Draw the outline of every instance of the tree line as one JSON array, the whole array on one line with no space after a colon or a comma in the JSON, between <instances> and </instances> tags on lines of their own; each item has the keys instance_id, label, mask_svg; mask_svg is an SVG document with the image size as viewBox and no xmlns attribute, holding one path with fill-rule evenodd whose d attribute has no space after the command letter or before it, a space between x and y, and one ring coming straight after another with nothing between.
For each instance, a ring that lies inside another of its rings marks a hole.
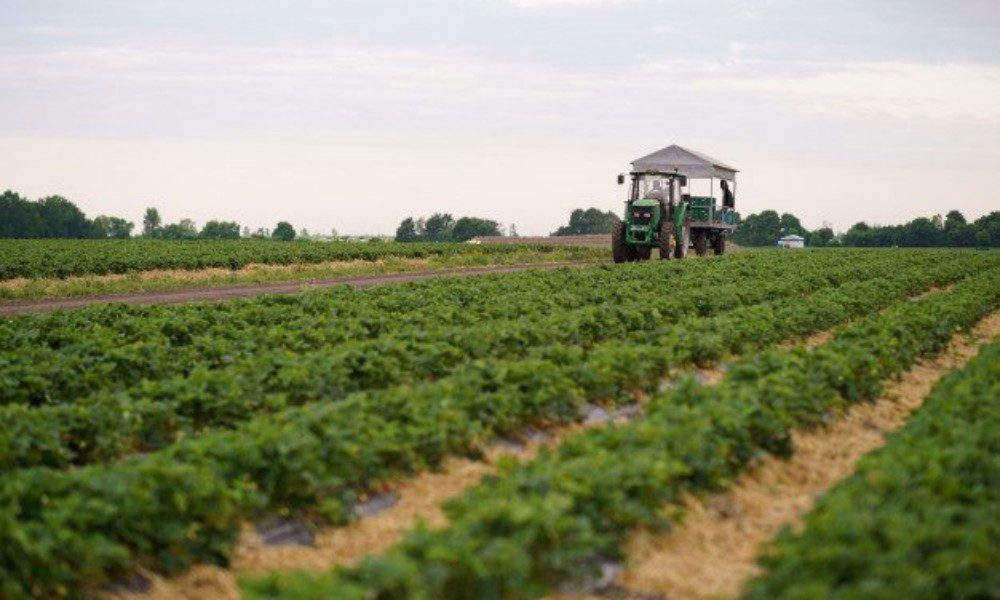
<instances>
[{"instance_id":1,"label":"tree line","mask_svg":"<svg viewBox=\"0 0 1000 600\"><path fill-rule=\"evenodd\" d=\"M22 197L15 192L8 190L0 194L0 238L129 238L134 227L133 223L119 217L101 215L91 220L72 202L61 196L55 195L32 201Z\"/></svg>"},{"instance_id":2,"label":"tree line","mask_svg":"<svg viewBox=\"0 0 1000 600\"><path fill-rule=\"evenodd\" d=\"M567 225L560 227L550 235L554 236L584 235L591 234L610 234L619 218L613 211L602 211L596 208L578 209L572 211Z\"/></svg>"},{"instance_id":3,"label":"tree line","mask_svg":"<svg viewBox=\"0 0 1000 600\"><path fill-rule=\"evenodd\" d=\"M741 218L732 238L737 244L753 247L774 246L781 237L793 234L802 236L810 247L848 246L853 247L1000 247L1000 211L994 211L970 223L959 210L953 210L942 216L920 217L900 225L870 225L860 221L840 235L827 226L808 231L794 214L766 210ZM136 225L121 217L102 215L90 219L70 200L58 195L49 196L32 201L8 189L0 195L0 238L131 238ZM292 241L298 234L288 221L280 221L273 229L261 228L253 231L233 221L210 220L199 229L190 218L164 225L157 208L146 209L142 224L141 237L169 240L263 238ZM428 218L405 218L396 230L395 239L402 242L463 242L476 237L504 235L501 226L497 221L475 217L455 218L449 213L435 213ZM581 209L571 211L568 224L558 228L552 236L596 234L610 233L619 218L615 213L594 208ZM516 227L511 224L510 235L517 237Z\"/></svg>"},{"instance_id":4,"label":"tree line","mask_svg":"<svg viewBox=\"0 0 1000 600\"><path fill-rule=\"evenodd\" d=\"M462 217L456 220L450 213L435 213L429 217L415 219L409 216L401 222L396 231L395 240L402 242L419 242L423 241L446 242L462 242L478 237L503 235L502 227L497 221L475 217ZM618 218L612 211L605 212L595 208L572 210L568 224L557 229L550 235L557 236L592 234L610 234ZM510 225L509 237L518 237L516 226Z\"/></svg>"},{"instance_id":5,"label":"tree line","mask_svg":"<svg viewBox=\"0 0 1000 600\"><path fill-rule=\"evenodd\" d=\"M76 204L61 196L55 195L32 201L8 189L0 195L0 238L37 239L41 238L116 239L126 239L132 237L135 229L134 223L120 217L101 215L89 220ZM175 223L164 224L157 209L152 207L145 210L141 236L147 238L176 240L195 239L238 239L242 237L269 238L289 241L297 236L293 226L286 221L279 222L273 230L261 228L253 232L233 221L209 220L200 230L192 219L181 219Z\"/></svg>"},{"instance_id":6,"label":"tree line","mask_svg":"<svg viewBox=\"0 0 1000 600\"><path fill-rule=\"evenodd\" d=\"M944 216L920 217L903 224L881 226L858 222L842 234L837 234L828 226L808 231L795 216L789 213L779 214L772 210L766 210L740 219L739 226L731 238L738 244L751 247L774 246L779 239L788 235L800 235L809 247L986 247L995 248L1000 247L1000 211L994 211L970 223L959 210L951 210Z\"/></svg>"},{"instance_id":7,"label":"tree line","mask_svg":"<svg viewBox=\"0 0 1000 600\"><path fill-rule=\"evenodd\" d=\"M450 213L435 213L429 217L415 219L409 216L403 220L398 227L395 234L395 240L401 242L463 242L481 236L503 236L500 225L497 221L475 217L462 217L456 220ZM513 227L515 236L517 229Z\"/></svg>"}]
</instances>

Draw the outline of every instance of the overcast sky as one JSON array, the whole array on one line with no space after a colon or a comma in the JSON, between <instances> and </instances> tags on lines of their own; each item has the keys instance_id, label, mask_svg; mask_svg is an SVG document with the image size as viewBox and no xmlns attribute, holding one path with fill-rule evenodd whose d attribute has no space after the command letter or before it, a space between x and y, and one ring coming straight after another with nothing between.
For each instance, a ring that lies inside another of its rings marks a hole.
<instances>
[{"instance_id":1,"label":"overcast sky","mask_svg":"<svg viewBox=\"0 0 1000 600\"><path fill-rule=\"evenodd\" d=\"M223 218L256 228L287 218L298 228L346 233L391 233L402 217L440 210L515 223L522 234L547 234L566 220L571 208L593 206L620 212L624 190L613 179L631 160L675 142L739 167L738 208L745 214L768 208L795 213L810 229L827 222L841 231L857 221L895 223L956 208L972 219L1000 207L1000 1L903 1L382 0L0 1L0 184L33 198L58 193L76 201L89 215L116 214L140 222L145 206L156 205L166 220Z\"/></svg>"}]
</instances>

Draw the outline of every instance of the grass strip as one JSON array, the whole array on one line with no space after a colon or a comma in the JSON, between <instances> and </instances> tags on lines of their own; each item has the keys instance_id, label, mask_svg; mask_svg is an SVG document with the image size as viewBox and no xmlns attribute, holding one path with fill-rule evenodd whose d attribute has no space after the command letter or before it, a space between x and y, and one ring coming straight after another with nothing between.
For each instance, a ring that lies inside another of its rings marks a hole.
<instances>
[{"instance_id":1,"label":"grass strip","mask_svg":"<svg viewBox=\"0 0 1000 600\"><path fill-rule=\"evenodd\" d=\"M196 270L218 267L235 270L253 264L277 265L318 263L336 261L362 260L371 262L391 258L470 257L478 256L499 257L531 251L538 254L557 255L571 253L594 255L598 250L590 248L571 248L539 244L499 244L473 245L458 243L410 243L304 242L286 243L267 240L192 240L178 241L139 239L117 240L85 240L51 239L40 240L0 239L0 281L16 278L65 277L73 275L94 274L131 273L157 269L175 269Z\"/></svg>"},{"instance_id":2,"label":"grass strip","mask_svg":"<svg viewBox=\"0 0 1000 600\"><path fill-rule=\"evenodd\" d=\"M76 298L122 294L149 293L182 290L193 290L223 286L245 286L264 285L282 282L300 282L306 287L316 281L326 279L430 272L440 270L494 266L527 265L561 262L608 262L608 252L606 248L584 247L561 247L544 253L533 247L522 248L517 252L499 254L486 251L421 257L387 255L376 260L354 259L313 263L295 263L276 265L248 265L234 269L219 266L194 269L147 270L116 274L83 274L66 277L38 277L0 281L0 305L17 301Z\"/></svg>"}]
</instances>

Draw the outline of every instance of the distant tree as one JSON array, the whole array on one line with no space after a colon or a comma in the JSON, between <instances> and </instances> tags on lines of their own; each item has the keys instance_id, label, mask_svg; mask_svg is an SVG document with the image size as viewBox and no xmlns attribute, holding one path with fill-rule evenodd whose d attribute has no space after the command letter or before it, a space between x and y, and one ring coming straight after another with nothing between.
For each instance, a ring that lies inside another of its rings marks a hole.
<instances>
[{"instance_id":1,"label":"distant tree","mask_svg":"<svg viewBox=\"0 0 1000 600\"><path fill-rule=\"evenodd\" d=\"M906 247L930 247L943 245L943 223L938 216L938 224L932 219L921 217L901 226L898 245Z\"/></svg>"},{"instance_id":2,"label":"distant tree","mask_svg":"<svg viewBox=\"0 0 1000 600\"><path fill-rule=\"evenodd\" d=\"M833 231L830 227L823 227L806 234L806 245L812 247L826 247L832 245L835 240L835 235Z\"/></svg>"},{"instance_id":3,"label":"distant tree","mask_svg":"<svg viewBox=\"0 0 1000 600\"><path fill-rule=\"evenodd\" d=\"M455 222L451 236L454 241L459 242L463 242L479 236L498 236L502 235L499 223L495 221L473 217L461 217Z\"/></svg>"},{"instance_id":4,"label":"distant tree","mask_svg":"<svg viewBox=\"0 0 1000 600\"><path fill-rule=\"evenodd\" d=\"M271 233L269 229L261 227L259 228L252 234L249 237L257 239L268 239L271 237Z\"/></svg>"},{"instance_id":5,"label":"distant tree","mask_svg":"<svg viewBox=\"0 0 1000 600\"><path fill-rule=\"evenodd\" d=\"M335 228L331 228L330 231L330 237L335 239L339 237L339 234L337 229Z\"/></svg>"},{"instance_id":6,"label":"distant tree","mask_svg":"<svg viewBox=\"0 0 1000 600\"><path fill-rule=\"evenodd\" d=\"M280 221L275 227L272 233L272 238L283 241L290 241L295 239L296 233L293 226L289 223L285 221Z\"/></svg>"},{"instance_id":7,"label":"distant tree","mask_svg":"<svg viewBox=\"0 0 1000 600\"><path fill-rule=\"evenodd\" d=\"M955 228L959 226L967 224L967 222L963 214L957 210L951 210L946 215L944 221L944 229L947 231Z\"/></svg>"},{"instance_id":8,"label":"distant tree","mask_svg":"<svg viewBox=\"0 0 1000 600\"><path fill-rule=\"evenodd\" d=\"M774 210L765 210L758 214L753 214L741 219L739 227L733 236L733 241L740 245L753 247L774 246L782 236L782 219ZM791 226L799 221L787 213L791 219L785 218L785 224Z\"/></svg>"},{"instance_id":9,"label":"distant tree","mask_svg":"<svg viewBox=\"0 0 1000 600\"><path fill-rule=\"evenodd\" d=\"M97 237L107 238L124 239L130 238L135 224L122 218L104 215L96 217L93 221L93 226Z\"/></svg>"},{"instance_id":10,"label":"distant tree","mask_svg":"<svg viewBox=\"0 0 1000 600\"><path fill-rule=\"evenodd\" d=\"M510 226L509 231L509 237L519 237L519 236L516 225L512 223Z\"/></svg>"},{"instance_id":11,"label":"distant tree","mask_svg":"<svg viewBox=\"0 0 1000 600\"><path fill-rule=\"evenodd\" d=\"M605 212L595 208L577 209L571 213L568 225L558 228L552 235L557 236L611 233L618 220L617 215L610 211Z\"/></svg>"},{"instance_id":12,"label":"distant tree","mask_svg":"<svg viewBox=\"0 0 1000 600\"><path fill-rule=\"evenodd\" d=\"M249 227L250 226L243 226L242 231L242 237L247 238L251 237L251 231Z\"/></svg>"},{"instance_id":13,"label":"distant tree","mask_svg":"<svg viewBox=\"0 0 1000 600\"><path fill-rule=\"evenodd\" d=\"M502 235L500 224L496 221L474 217L461 217L456 221L449 213L434 213L429 217L416 219L408 217L401 221L395 233L395 240L401 242L447 242L451 241L462 242L478 236L485 236Z\"/></svg>"},{"instance_id":14,"label":"distant tree","mask_svg":"<svg viewBox=\"0 0 1000 600\"><path fill-rule=\"evenodd\" d=\"M185 240L196 239L200 236L194 220L185 218L176 223L169 224L161 228L158 237L170 240Z\"/></svg>"},{"instance_id":15,"label":"distant tree","mask_svg":"<svg viewBox=\"0 0 1000 600\"><path fill-rule=\"evenodd\" d=\"M781 237L788 235L797 235L805 237L808 232L802 225L797 217L789 213L783 213L779 218Z\"/></svg>"},{"instance_id":16,"label":"distant tree","mask_svg":"<svg viewBox=\"0 0 1000 600\"><path fill-rule=\"evenodd\" d=\"M1000 212L990 213L970 224L959 211L952 210L942 218L939 214L932 217L919 217L901 225L873 226L863 223L858 223L853 226L842 236L841 241L845 246L868 247L883 247L892 246L915 247L949 246L956 247L1000 247Z\"/></svg>"},{"instance_id":17,"label":"distant tree","mask_svg":"<svg viewBox=\"0 0 1000 600\"><path fill-rule=\"evenodd\" d=\"M406 217L397 228L395 235L395 240L399 242L413 242L418 241L422 233L417 231L416 223L412 217Z\"/></svg>"},{"instance_id":18,"label":"distant tree","mask_svg":"<svg viewBox=\"0 0 1000 600\"><path fill-rule=\"evenodd\" d=\"M299 230L297 237L300 239L306 239L306 240L310 239L310 234L307 228L303 228Z\"/></svg>"},{"instance_id":19,"label":"distant tree","mask_svg":"<svg viewBox=\"0 0 1000 600\"><path fill-rule=\"evenodd\" d=\"M978 219L972 224L976 231L976 245L982 247L987 247L996 248L1000 247L1000 211L995 211Z\"/></svg>"},{"instance_id":20,"label":"distant tree","mask_svg":"<svg viewBox=\"0 0 1000 600\"><path fill-rule=\"evenodd\" d=\"M206 239L240 239L240 227L238 223L234 222L227 222L212 220L207 222L201 230L200 237Z\"/></svg>"},{"instance_id":21,"label":"distant tree","mask_svg":"<svg viewBox=\"0 0 1000 600\"><path fill-rule=\"evenodd\" d=\"M94 229L82 211L72 202L61 196L50 196L36 201L38 213L44 223L44 237L53 238L81 238L94 237Z\"/></svg>"},{"instance_id":22,"label":"distant tree","mask_svg":"<svg viewBox=\"0 0 1000 600\"><path fill-rule=\"evenodd\" d=\"M842 237L842 243L847 246L860 247L869 247L874 245L874 235L870 226L863 222L858 222L848 229Z\"/></svg>"},{"instance_id":23,"label":"distant tree","mask_svg":"<svg viewBox=\"0 0 1000 600\"><path fill-rule=\"evenodd\" d=\"M150 207L146 209L143 220L143 237L153 238L154 237L158 237L162 224L162 220L158 211L155 207Z\"/></svg>"},{"instance_id":24,"label":"distant tree","mask_svg":"<svg viewBox=\"0 0 1000 600\"><path fill-rule=\"evenodd\" d=\"M450 214L444 213L435 213L425 221L423 226L424 236L428 241L441 242L446 242L452 240L453 231L456 223L454 219Z\"/></svg>"},{"instance_id":25,"label":"distant tree","mask_svg":"<svg viewBox=\"0 0 1000 600\"><path fill-rule=\"evenodd\" d=\"M930 220L932 224L936 229L940 230L944 230L944 218L939 214L935 214Z\"/></svg>"},{"instance_id":26,"label":"distant tree","mask_svg":"<svg viewBox=\"0 0 1000 600\"><path fill-rule=\"evenodd\" d=\"M972 224L964 223L955 225L945 230L944 235L946 245L952 247L973 247L977 245L976 243L977 229Z\"/></svg>"},{"instance_id":27,"label":"distant tree","mask_svg":"<svg viewBox=\"0 0 1000 600\"><path fill-rule=\"evenodd\" d=\"M44 236L44 225L36 204L22 197L15 192L8 190L0 194L0 237L7 238L39 238Z\"/></svg>"}]
</instances>

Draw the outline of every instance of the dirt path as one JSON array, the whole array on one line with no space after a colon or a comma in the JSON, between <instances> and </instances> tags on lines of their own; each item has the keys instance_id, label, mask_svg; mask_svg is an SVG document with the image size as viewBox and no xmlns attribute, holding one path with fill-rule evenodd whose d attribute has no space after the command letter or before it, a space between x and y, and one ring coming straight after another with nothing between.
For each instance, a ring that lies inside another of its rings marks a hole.
<instances>
[{"instance_id":1,"label":"dirt path","mask_svg":"<svg viewBox=\"0 0 1000 600\"><path fill-rule=\"evenodd\" d=\"M682 524L667 535L638 534L630 544L627 555L637 558L619 579L615 597L690 599L736 597L747 582L759 572L756 562L763 545L785 526L797 527L818 496L852 473L858 460L864 455L883 445L887 434L901 427L942 376L969 361L985 343L1000 336L1000 311L980 321L970 336L958 335L936 359L921 362L888 386L878 401L857 405L825 429L793 434L795 452L788 461L770 457L740 479L730 491L701 500L689 498L686 504L686 517Z\"/></svg>"},{"instance_id":2,"label":"dirt path","mask_svg":"<svg viewBox=\"0 0 1000 600\"><path fill-rule=\"evenodd\" d=\"M306 280L261 284L211 287L196 289L100 295L77 298L60 298L44 300L20 301L0 305L0 316L47 312L82 308L93 304L115 302L130 304L167 304L202 301L216 301L267 294L295 294L310 289L347 285L362 288L378 285L409 282L444 276L471 276L495 273L509 273L533 269L550 270L561 268L600 264L586 261L565 262L454 268L429 271Z\"/></svg>"}]
</instances>

